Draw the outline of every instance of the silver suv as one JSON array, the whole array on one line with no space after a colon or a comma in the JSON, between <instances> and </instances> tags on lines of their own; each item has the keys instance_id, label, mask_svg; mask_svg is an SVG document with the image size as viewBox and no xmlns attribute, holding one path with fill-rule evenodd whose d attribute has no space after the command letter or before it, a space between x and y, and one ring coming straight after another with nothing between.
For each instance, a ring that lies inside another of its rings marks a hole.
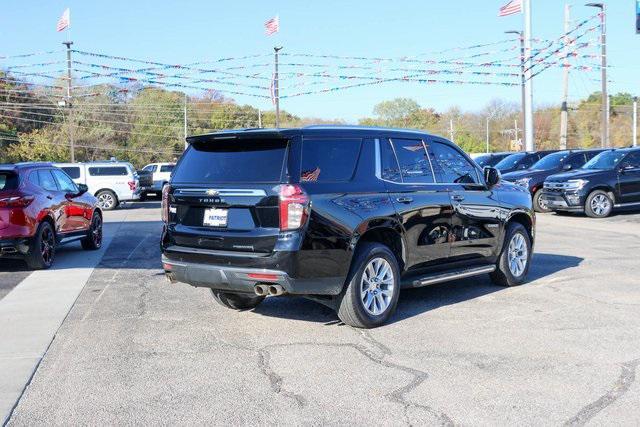
<instances>
[{"instance_id":1,"label":"silver suv","mask_svg":"<svg viewBox=\"0 0 640 427\"><path fill-rule=\"evenodd\" d=\"M84 184L88 186L89 192L97 197L99 206L104 210L111 210L116 208L122 202L140 200L140 188L137 174L133 166L129 162L107 161L105 162L67 163L56 163L55 165L63 170L78 184Z\"/></svg>"}]
</instances>

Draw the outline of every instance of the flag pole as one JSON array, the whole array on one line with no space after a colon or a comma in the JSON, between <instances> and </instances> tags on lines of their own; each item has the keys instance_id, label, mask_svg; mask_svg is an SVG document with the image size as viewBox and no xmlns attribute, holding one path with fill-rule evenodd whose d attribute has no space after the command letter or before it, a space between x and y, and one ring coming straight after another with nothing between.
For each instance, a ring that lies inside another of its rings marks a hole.
<instances>
[{"instance_id":1,"label":"flag pole","mask_svg":"<svg viewBox=\"0 0 640 427\"><path fill-rule=\"evenodd\" d=\"M275 127L278 128L280 127L280 110L279 87L278 64L278 54L282 47L282 46L278 47L274 47L275 62L274 63L274 79L273 83L274 87L275 110Z\"/></svg>"},{"instance_id":2,"label":"flag pole","mask_svg":"<svg viewBox=\"0 0 640 427\"><path fill-rule=\"evenodd\" d=\"M71 71L72 67L71 52L71 45L74 43L70 40L62 43L67 47L66 51L67 61L67 87L66 106L69 112L68 116L69 126L70 155L70 159L71 163L75 162L74 130L73 128L72 105L72 76Z\"/></svg>"},{"instance_id":3,"label":"flag pole","mask_svg":"<svg viewBox=\"0 0 640 427\"><path fill-rule=\"evenodd\" d=\"M532 76L531 65L532 67L531 50L532 28L531 5L531 0L523 0L524 5L523 9L524 13L524 37L526 61L525 78L525 104L524 102L525 130L524 135L526 151L535 151L533 112L533 99Z\"/></svg>"}]
</instances>

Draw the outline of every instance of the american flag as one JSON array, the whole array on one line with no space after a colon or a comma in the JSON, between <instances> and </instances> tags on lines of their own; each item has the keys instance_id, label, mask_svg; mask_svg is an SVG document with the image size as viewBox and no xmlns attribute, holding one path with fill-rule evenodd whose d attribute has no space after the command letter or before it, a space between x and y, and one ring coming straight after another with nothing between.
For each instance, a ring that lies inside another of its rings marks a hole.
<instances>
[{"instance_id":1,"label":"american flag","mask_svg":"<svg viewBox=\"0 0 640 427\"><path fill-rule=\"evenodd\" d=\"M321 170L318 166L314 170L308 171L303 171L301 175L301 180L307 182L312 181L310 182L314 182L318 180Z\"/></svg>"},{"instance_id":2,"label":"american flag","mask_svg":"<svg viewBox=\"0 0 640 427\"><path fill-rule=\"evenodd\" d=\"M65 9L65 10L60 18L57 23L56 30L58 32L62 31L70 26L70 12L69 8Z\"/></svg>"},{"instance_id":3,"label":"american flag","mask_svg":"<svg viewBox=\"0 0 640 427\"><path fill-rule=\"evenodd\" d=\"M513 0L508 3L500 8L498 16L500 17L507 16L518 13L522 13L522 4L521 0Z\"/></svg>"},{"instance_id":4,"label":"american flag","mask_svg":"<svg viewBox=\"0 0 640 427\"><path fill-rule=\"evenodd\" d=\"M280 17L276 16L275 17L270 19L265 22L265 33L268 35L272 35L278 32L279 32L279 18Z\"/></svg>"}]
</instances>

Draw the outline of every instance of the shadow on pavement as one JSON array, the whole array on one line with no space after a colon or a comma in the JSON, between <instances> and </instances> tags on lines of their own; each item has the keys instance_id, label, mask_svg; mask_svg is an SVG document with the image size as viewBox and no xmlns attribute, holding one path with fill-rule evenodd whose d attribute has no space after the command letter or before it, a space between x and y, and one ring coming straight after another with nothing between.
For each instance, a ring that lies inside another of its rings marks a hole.
<instances>
[{"instance_id":1,"label":"shadow on pavement","mask_svg":"<svg viewBox=\"0 0 640 427\"><path fill-rule=\"evenodd\" d=\"M394 323L429 311L443 306L452 305L506 289L492 283L488 275L480 276L418 288L402 290L395 315L391 318L389 323ZM297 320L303 320L330 324L335 323L336 316L333 310L312 301L301 298L269 298L253 311L262 315ZM536 280L579 265L584 259L577 257L543 253L534 255L534 259L528 277L528 282Z\"/></svg>"}]
</instances>

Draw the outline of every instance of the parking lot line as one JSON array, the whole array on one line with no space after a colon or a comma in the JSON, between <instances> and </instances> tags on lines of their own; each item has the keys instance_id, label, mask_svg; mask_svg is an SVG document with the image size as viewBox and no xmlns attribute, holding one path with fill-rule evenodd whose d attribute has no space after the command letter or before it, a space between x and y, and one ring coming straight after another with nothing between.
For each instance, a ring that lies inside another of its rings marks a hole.
<instances>
[{"instance_id":1,"label":"parking lot line","mask_svg":"<svg viewBox=\"0 0 640 427\"><path fill-rule=\"evenodd\" d=\"M14 407L31 378L60 326L97 265L104 254L121 223L104 223L104 243L101 250L93 252L81 250L79 244L61 249L53 269L33 272L0 301L0 379L0 412L3 424L7 421Z\"/></svg>"}]
</instances>

